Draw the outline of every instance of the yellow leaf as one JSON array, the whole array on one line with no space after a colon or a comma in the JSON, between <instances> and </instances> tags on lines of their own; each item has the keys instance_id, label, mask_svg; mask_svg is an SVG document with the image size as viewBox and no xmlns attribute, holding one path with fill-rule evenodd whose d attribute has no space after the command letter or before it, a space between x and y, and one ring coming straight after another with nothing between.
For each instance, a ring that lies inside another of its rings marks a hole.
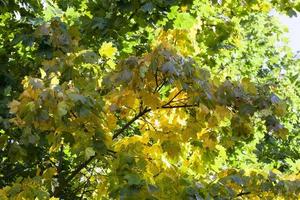
<instances>
[{"instance_id":1,"label":"yellow leaf","mask_svg":"<svg viewBox=\"0 0 300 200\"><path fill-rule=\"evenodd\" d=\"M265 2L260 5L262 6L260 6L262 11L265 12L269 12L271 10L272 6L269 2Z\"/></svg>"},{"instance_id":2,"label":"yellow leaf","mask_svg":"<svg viewBox=\"0 0 300 200\"><path fill-rule=\"evenodd\" d=\"M203 135L202 137L203 141L203 147L207 148L211 150L215 148L217 144L217 140L215 136L212 133L208 132L208 133Z\"/></svg>"},{"instance_id":3,"label":"yellow leaf","mask_svg":"<svg viewBox=\"0 0 300 200\"><path fill-rule=\"evenodd\" d=\"M229 148L233 147L235 143L234 142L234 141L229 138L223 138L222 140L222 144L225 148Z\"/></svg>"},{"instance_id":4,"label":"yellow leaf","mask_svg":"<svg viewBox=\"0 0 300 200\"><path fill-rule=\"evenodd\" d=\"M287 110L287 105L283 102L281 102L277 104L276 103L274 111L276 115L280 116L284 116L286 114Z\"/></svg>"},{"instance_id":5,"label":"yellow leaf","mask_svg":"<svg viewBox=\"0 0 300 200\"><path fill-rule=\"evenodd\" d=\"M111 69L115 69L116 63L111 59L107 61L108 67L109 65Z\"/></svg>"},{"instance_id":6,"label":"yellow leaf","mask_svg":"<svg viewBox=\"0 0 300 200\"><path fill-rule=\"evenodd\" d=\"M22 79L23 88L25 89L29 87L29 80L28 76L25 76L23 80Z\"/></svg>"},{"instance_id":7,"label":"yellow leaf","mask_svg":"<svg viewBox=\"0 0 300 200\"><path fill-rule=\"evenodd\" d=\"M163 141L161 145L164 152L168 152L167 153L171 158L175 158L175 157L179 156L179 155L181 152L181 147L179 143L175 141L169 140Z\"/></svg>"},{"instance_id":8,"label":"yellow leaf","mask_svg":"<svg viewBox=\"0 0 300 200\"><path fill-rule=\"evenodd\" d=\"M156 93L154 94L142 91L141 93L141 97L145 105L153 109L157 109L160 105L160 103L159 94Z\"/></svg>"},{"instance_id":9,"label":"yellow leaf","mask_svg":"<svg viewBox=\"0 0 300 200\"><path fill-rule=\"evenodd\" d=\"M201 124L197 122L197 121L190 118L187 122L186 128L183 130L181 135L183 140L183 141L187 141L191 138L196 139L196 138L200 129L202 133L203 130L205 130L201 128Z\"/></svg>"},{"instance_id":10,"label":"yellow leaf","mask_svg":"<svg viewBox=\"0 0 300 200\"><path fill-rule=\"evenodd\" d=\"M9 105L10 111L8 112L13 113L11 114L17 113L17 112L19 108L20 102L16 100L13 100L13 101L9 103Z\"/></svg>"},{"instance_id":11,"label":"yellow leaf","mask_svg":"<svg viewBox=\"0 0 300 200\"><path fill-rule=\"evenodd\" d=\"M108 114L107 117L107 124L109 129L112 130L116 128L117 124L116 125L117 120L115 116L112 114Z\"/></svg>"},{"instance_id":12,"label":"yellow leaf","mask_svg":"<svg viewBox=\"0 0 300 200\"><path fill-rule=\"evenodd\" d=\"M289 133L287 128L280 128L280 129L276 131L276 135L280 137L282 139L286 139L286 138L288 134Z\"/></svg>"},{"instance_id":13,"label":"yellow leaf","mask_svg":"<svg viewBox=\"0 0 300 200\"><path fill-rule=\"evenodd\" d=\"M207 130L207 128L203 128L200 132L197 132L197 138L199 139L206 133L207 133L208 128Z\"/></svg>"},{"instance_id":14,"label":"yellow leaf","mask_svg":"<svg viewBox=\"0 0 300 200\"><path fill-rule=\"evenodd\" d=\"M37 165L36 172L36 176L40 176L41 170Z\"/></svg>"},{"instance_id":15,"label":"yellow leaf","mask_svg":"<svg viewBox=\"0 0 300 200\"><path fill-rule=\"evenodd\" d=\"M257 94L257 90L254 84L255 83L250 82L250 79L248 78L243 78L242 81L242 86L243 86L245 91L255 95Z\"/></svg>"},{"instance_id":16,"label":"yellow leaf","mask_svg":"<svg viewBox=\"0 0 300 200\"><path fill-rule=\"evenodd\" d=\"M52 179L53 176L57 174L57 171L55 167L51 167L47 169L46 169L43 174L43 178L47 180Z\"/></svg>"},{"instance_id":17,"label":"yellow leaf","mask_svg":"<svg viewBox=\"0 0 300 200\"><path fill-rule=\"evenodd\" d=\"M132 108L137 105L139 104L139 103L138 99L133 91L129 90L126 91L125 90L123 94L118 102L119 105L124 105L128 107Z\"/></svg>"},{"instance_id":18,"label":"yellow leaf","mask_svg":"<svg viewBox=\"0 0 300 200\"><path fill-rule=\"evenodd\" d=\"M251 7L251 8L256 11L259 11L260 9L259 5L255 4Z\"/></svg>"},{"instance_id":19,"label":"yellow leaf","mask_svg":"<svg viewBox=\"0 0 300 200\"><path fill-rule=\"evenodd\" d=\"M57 106L57 111L59 116L61 117L67 114L68 112L68 108L67 104L63 101L61 102L59 102Z\"/></svg>"},{"instance_id":20,"label":"yellow leaf","mask_svg":"<svg viewBox=\"0 0 300 200\"><path fill-rule=\"evenodd\" d=\"M8 200L8 196L7 192L3 189L0 189L0 199L3 200Z\"/></svg>"},{"instance_id":21,"label":"yellow leaf","mask_svg":"<svg viewBox=\"0 0 300 200\"><path fill-rule=\"evenodd\" d=\"M99 53L100 55L111 59L115 57L114 56L117 51L118 50L114 47L113 47L111 42L107 43L108 42L104 42L101 47L100 46Z\"/></svg>"},{"instance_id":22,"label":"yellow leaf","mask_svg":"<svg viewBox=\"0 0 300 200\"><path fill-rule=\"evenodd\" d=\"M50 84L53 85L58 85L59 84L59 80L55 75L51 80Z\"/></svg>"},{"instance_id":23,"label":"yellow leaf","mask_svg":"<svg viewBox=\"0 0 300 200\"><path fill-rule=\"evenodd\" d=\"M196 116L197 120L202 121L200 120L205 120L205 119L207 115L210 111L209 110L205 105L201 104L199 106L198 113L197 111Z\"/></svg>"},{"instance_id":24,"label":"yellow leaf","mask_svg":"<svg viewBox=\"0 0 300 200\"><path fill-rule=\"evenodd\" d=\"M230 118L231 114L230 112L226 107L217 105L215 109L215 111L219 119L222 120L225 118Z\"/></svg>"},{"instance_id":25,"label":"yellow leaf","mask_svg":"<svg viewBox=\"0 0 300 200\"><path fill-rule=\"evenodd\" d=\"M218 122L219 124L218 118L214 115L213 115L209 117L207 121L207 124L209 128L213 128L218 126L219 125Z\"/></svg>"},{"instance_id":26,"label":"yellow leaf","mask_svg":"<svg viewBox=\"0 0 300 200\"><path fill-rule=\"evenodd\" d=\"M91 157L95 155L95 152L93 148L91 147L87 147L85 150L85 159L87 160Z\"/></svg>"},{"instance_id":27,"label":"yellow leaf","mask_svg":"<svg viewBox=\"0 0 300 200\"><path fill-rule=\"evenodd\" d=\"M41 67L40 69L41 76L42 80L46 75L46 73Z\"/></svg>"},{"instance_id":28,"label":"yellow leaf","mask_svg":"<svg viewBox=\"0 0 300 200\"><path fill-rule=\"evenodd\" d=\"M183 6L181 6L181 10L182 12L186 12L188 9L189 8L185 5Z\"/></svg>"}]
</instances>

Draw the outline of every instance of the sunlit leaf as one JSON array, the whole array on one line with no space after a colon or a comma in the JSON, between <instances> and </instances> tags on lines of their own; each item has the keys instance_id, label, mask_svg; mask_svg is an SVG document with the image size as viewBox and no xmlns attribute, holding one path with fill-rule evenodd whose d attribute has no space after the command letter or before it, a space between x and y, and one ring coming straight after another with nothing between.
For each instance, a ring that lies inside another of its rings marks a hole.
<instances>
[{"instance_id":1,"label":"sunlit leaf","mask_svg":"<svg viewBox=\"0 0 300 200\"><path fill-rule=\"evenodd\" d=\"M100 48L99 50L99 54L102 56L106 57L110 59L114 58L115 54L116 54L117 50L114 46L113 48L113 45L110 41L109 43L105 42L104 42Z\"/></svg>"}]
</instances>

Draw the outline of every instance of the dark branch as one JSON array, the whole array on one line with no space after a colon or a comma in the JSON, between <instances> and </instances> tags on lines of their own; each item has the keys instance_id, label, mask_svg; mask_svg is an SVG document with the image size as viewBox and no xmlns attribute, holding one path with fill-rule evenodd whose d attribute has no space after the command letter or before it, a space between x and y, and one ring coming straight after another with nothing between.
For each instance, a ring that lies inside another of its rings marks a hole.
<instances>
[{"instance_id":1,"label":"dark branch","mask_svg":"<svg viewBox=\"0 0 300 200\"><path fill-rule=\"evenodd\" d=\"M91 162L96 156L95 154L94 156L92 156L87 160L78 166L65 181L67 183L73 179L77 174Z\"/></svg>"},{"instance_id":2,"label":"dark branch","mask_svg":"<svg viewBox=\"0 0 300 200\"><path fill-rule=\"evenodd\" d=\"M58 170L58 174L60 174L63 168L63 160L64 154L63 149L64 151L64 146L63 141L61 144L59 156Z\"/></svg>"},{"instance_id":3,"label":"dark branch","mask_svg":"<svg viewBox=\"0 0 300 200\"><path fill-rule=\"evenodd\" d=\"M117 132L113 135L113 139L115 139L121 134L133 123L139 118L151 110L150 108L145 108L145 109L133 118L126 124L120 129L116 131Z\"/></svg>"},{"instance_id":4,"label":"dark branch","mask_svg":"<svg viewBox=\"0 0 300 200\"><path fill-rule=\"evenodd\" d=\"M236 198L237 197L245 195L251 194L251 192L242 192L238 194L237 194Z\"/></svg>"},{"instance_id":5,"label":"dark branch","mask_svg":"<svg viewBox=\"0 0 300 200\"><path fill-rule=\"evenodd\" d=\"M200 105L196 104L185 104L183 105L172 105L174 106L170 105L166 105L161 107L162 108L171 108L169 109L174 108L186 108L193 107L197 107Z\"/></svg>"},{"instance_id":6,"label":"dark branch","mask_svg":"<svg viewBox=\"0 0 300 200\"><path fill-rule=\"evenodd\" d=\"M87 165L97 156L97 152L94 156L92 156L87 160L83 163L76 167L76 168L71 174L64 182L65 183L67 183L73 179L82 169L87 167ZM118 153L112 150L108 149L107 149L107 153L112 156L115 157L115 154Z\"/></svg>"},{"instance_id":7,"label":"dark branch","mask_svg":"<svg viewBox=\"0 0 300 200\"><path fill-rule=\"evenodd\" d=\"M180 90L174 97L169 100L169 102L168 102L163 106L162 107L169 105L171 102L172 104L172 101L184 90Z\"/></svg>"},{"instance_id":8,"label":"dark branch","mask_svg":"<svg viewBox=\"0 0 300 200\"><path fill-rule=\"evenodd\" d=\"M158 69L156 66L155 77L156 87L154 91L156 91L158 87L158 76L157 78L158 74Z\"/></svg>"},{"instance_id":9,"label":"dark branch","mask_svg":"<svg viewBox=\"0 0 300 200\"><path fill-rule=\"evenodd\" d=\"M117 132L113 135L113 139L115 139L120 135L132 124L139 118L141 117L148 112L152 110L150 108L146 108L143 110L137 115L124 125L123 127L116 131ZM65 181L65 183L68 183L70 181L84 168L97 156L95 155L93 156L92 156L87 160L78 166ZM169 108L171 109L174 108L181 108L196 107L200 105L196 104L192 104L176 105L169 105L180 93L183 90L181 90L167 103L159 108L163 108L165 109ZM117 152L111 151L108 153L114 154Z\"/></svg>"},{"instance_id":10,"label":"dark branch","mask_svg":"<svg viewBox=\"0 0 300 200\"><path fill-rule=\"evenodd\" d=\"M159 87L155 88L155 89L154 93L155 92L161 91L160 90L164 85L167 81L165 80L163 80L161 84L160 83Z\"/></svg>"}]
</instances>

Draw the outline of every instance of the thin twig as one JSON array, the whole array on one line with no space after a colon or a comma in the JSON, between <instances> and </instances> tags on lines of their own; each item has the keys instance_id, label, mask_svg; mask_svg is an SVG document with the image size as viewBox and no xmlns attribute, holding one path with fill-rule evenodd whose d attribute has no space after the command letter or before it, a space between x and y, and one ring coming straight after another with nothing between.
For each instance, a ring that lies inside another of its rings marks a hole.
<instances>
[{"instance_id":1,"label":"thin twig","mask_svg":"<svg viewBox=\"0 0 300 200\"><path fill-rule=\"evenodd\" d=\"M156 90L158 87L158 76L157 78L158 74L158 67L156 67L155 76L156 87L154 91L156 91Z\"/></svg>"},{"instance_id":2,"label":"thin twig","mask_svg":"<svg viewBox=\"0 0 300 200\"><path fill-rule=\"evenodd\" d=\"M181 89L176 95L167 102L164 106L169 105L171 102L172 104L172 101L184 90Z\"/></svg>"},{"instance_id":3,"label":"thin twig","mask_svg":"<svg viewBox=\"0 0 300 200\"><path fill-rule=\"evenodd\" d=\"M157 130L154 125L150 122L144 117L141 118L147 123L148 127L151 126L156 132ZM150 129L150 128L149 127L149 129Z\"/></svg>"},{"instance_id":4,"label":"thin twig","mask_svg":"<svg viewBox=\"0 0 300 200\"><path fill-rule=\"evenodd\" d=\"M156 92L160 91L160 90L164 85L166 82L166 80L163 80L161 84L154 92Z\"/></svg>"},{"instance_id":5,"label":"thin twig","mask_svg":"<svg viewBox=\"0 0 300 200\"><path fill-rule=\"evenodd\" d=\"M77 174L91 162L96 156L96 154L93 156L92 156L87 160L78 166L65 181L67 183L71 181Z\"/></svg>"},{"instance_id":6,"label":"thin twig","mask_svg":"<svg viewBox=\"0 0 300 200\"><path fill-rule=\"evenodd\" d=\"M245 195L251 194L251 192L242 192L236 195L238 196L235 197L239 197Z\"/></svg>"}]
</instances>

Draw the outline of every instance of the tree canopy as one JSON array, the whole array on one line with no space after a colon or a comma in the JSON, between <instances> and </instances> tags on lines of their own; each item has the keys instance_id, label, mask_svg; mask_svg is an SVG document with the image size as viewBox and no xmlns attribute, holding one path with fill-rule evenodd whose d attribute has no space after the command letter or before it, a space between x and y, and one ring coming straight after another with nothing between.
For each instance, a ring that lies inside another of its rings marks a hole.
<instances>
[{"instance_id":1,"label":"tree canopy","mask_svg":"<svg viewBox=\"0 0 300 200\"><path fill-rule=\"evenodd\" d=\"M268 199L298 199L300 191L300 97L300 62L288 46L284 33L288 31L271 12L275 11L294 17L300 9L300 1L270 0L151 0L83 0L79 1L57 0L48 1L22 0L0 0L0 199L75 199Z\"/></svg>"}]
</instances>

